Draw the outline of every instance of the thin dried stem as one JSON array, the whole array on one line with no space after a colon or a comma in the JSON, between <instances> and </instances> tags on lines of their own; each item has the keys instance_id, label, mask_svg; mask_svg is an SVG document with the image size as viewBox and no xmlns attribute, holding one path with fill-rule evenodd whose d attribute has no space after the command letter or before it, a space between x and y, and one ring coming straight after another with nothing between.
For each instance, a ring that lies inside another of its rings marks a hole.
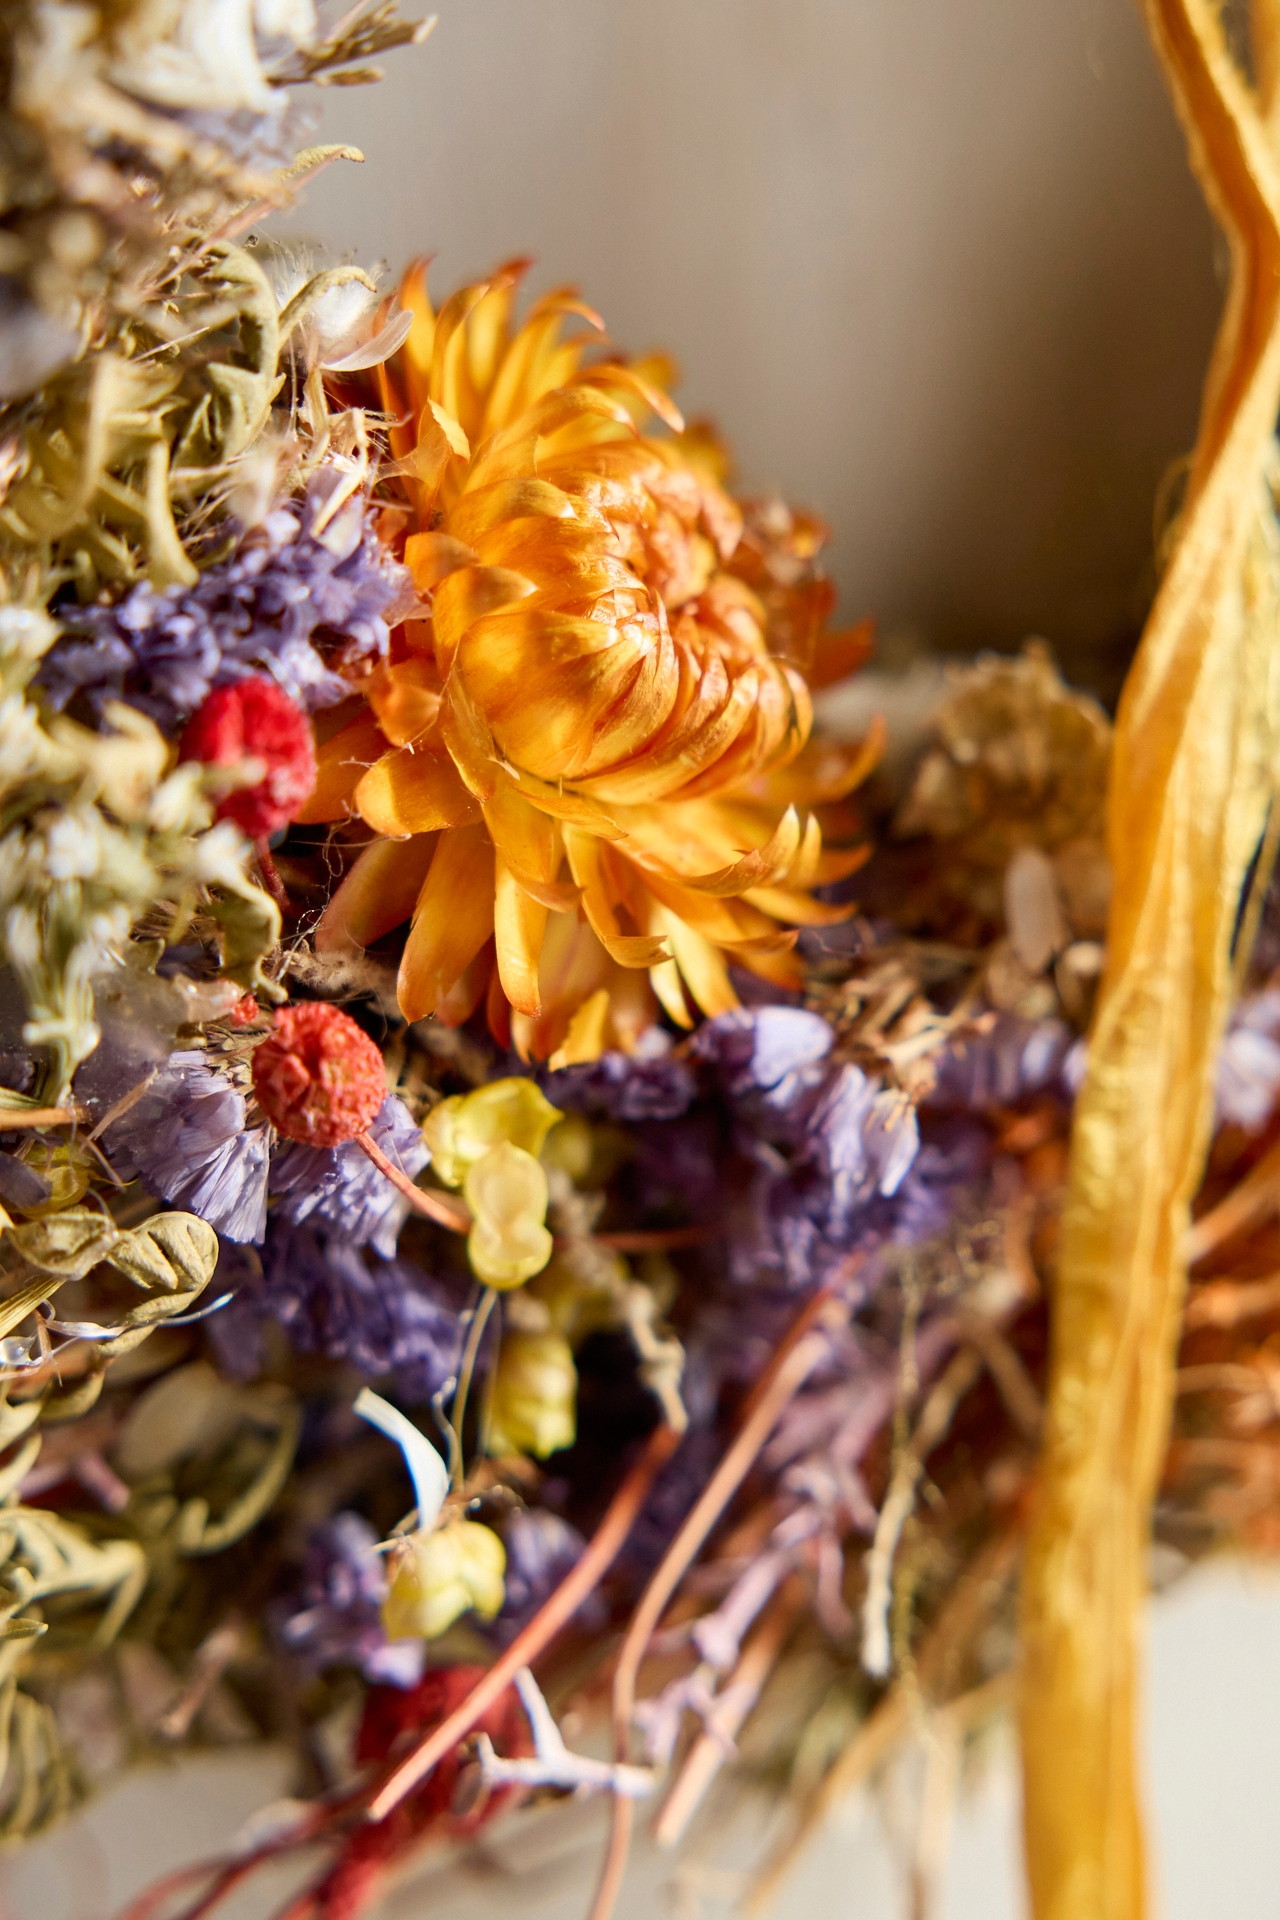
<instances>
[{"instance_id":1,"label":"thin dried stem","mask_svg":"<svg viewBox=\"0 0 1280 1920\"><path fill-rule=\"evenodd\" d=\"M820 1302L815 1301L798 1319L758 1387L743 1426L652 1577L632 1619L618 1658L613 1691L614 1758L620 1762L626 1759L639 1669L651 1638L679 1582L747 1474L784 1408L829 1349L825 1336L810 1329ZM630 1844L633 1815L632 1803L615 1796L611 1835L591 1913L591 1920L609 1920L621 1885Z\"/></svg>"},{"instance_id":2,"label":"thin dried stem","mask_svg":"<svg viewBox=\"0 0 1280 1920\"><path fill-rule=\"evenodd\" d=\"M1248 1320L1263 1317L1280 1308L1280 1272L1273 1272L1253 1278L1216 1277L1192 1288L1184 1320L1187 1331L1205 1327L1227 1328L1237 1326Z\"/></svg>"},{"instance_id":3,"label":"thin dried stem","mask_svg":"<svg viewBox=\"0 0 1280 1920\"><path fill-rule=\"evenodd\" d=\"M1225 1199L1193 1223L1187 1234L1184 1249L1187 1266L1193 1266L1236 1234L1254 1226L1280 1210L1280 1142L1276 1142Z\"/></svg>"},{"instance_id":4,"label":"thin dried stem","mask_svg":"<svg viewBox=\"0 0 1280 1920\"><path fill-rule=\"evenodd\" d=\"M396 1187L418 1213L454 1232L467 1232L471 1224L471 1214L463 1202L436 1191L420 1188L387 1157L368 1132L356 1135L356 1142L374 1164Z\"/></svg>"}]
</instances>

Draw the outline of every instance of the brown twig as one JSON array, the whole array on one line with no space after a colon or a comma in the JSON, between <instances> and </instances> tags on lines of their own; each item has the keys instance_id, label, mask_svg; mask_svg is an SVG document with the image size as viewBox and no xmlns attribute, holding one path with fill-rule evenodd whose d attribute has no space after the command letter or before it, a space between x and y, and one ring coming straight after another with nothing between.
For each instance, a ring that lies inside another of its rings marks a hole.
<instances>
[{"instance_id":1,"label":"brown twig","mask_svg":"<svg viewBox=\"0 0 1280 1920\"><path fill-rule=\"evenodd\" d=\"M84 1116L78 1108L48 1107L15 1110L0 1108L0 1132L73 1124L79 1122Z\"/></svg>"},{"instance_id":2,"label":"brown twig","mask_svg":"<svg viewBox=\"0 0 1280 1920\"><path fill-rule=\"evenodd\" d=\"M193 1721L229 1663L235 1658L244 1636L246 1620L234 1609L198 1646L193 1657L191 1673L181 1691L156 1723L156 1733L167 1742L184 1739Z\"/></svg>"},{"instance_id":3,"label":"brown twig","mask_svg":"<svg viewBox=\"0 0 1280 1920\"><path fill-rule=\"evenodd\" d=\"M654 1478L677 1444L679 1436L665 1424L653 1430L642 1454L624 1480L582 1557L540 1610L452 1716L397 1765L365 1807L365 1817L372 1822L385 1817L467 1733L509 1683L520 1666L530 1664L569 1621L609 1568L634 1524ZM200 1879L212 1876L211 1884L177 1920L204 1920L237 1885L268 1861L321 1839L340 1819L359 1808L367 1792L363 1782L333 1798L315 1803L289 1832L236 1859L218 1858L179 1869L155 1884L130 1905L120 1920L154 1920L169 1897Z\"/></svg>"},{"instance_id":4,"label":"brown twig","mask_svg":"<svg viewBox=\"0 0 1280 1920\"><path fill-rule=\"evenodd\" d=\"M394 1769L368 1804L368 1818L373 1821L384 1819L474 1727L478 1720L509 1685L520 1668L531 1664L569 1621L601 1579L625 1541L640 1511L655 1476L674 1450L680 1436L667 1424L654 1429L639 1459L624 1480L581 1558L541 1609L492 1666L462 1704Z\"/></svg>"},{"instance_id":5,"label":"brown twig","mask_svg":"<svg viewBox=\"0 0 1280 1920\"><path fill-rule=\"evenodd\" d=\"M473 1216L463 1202L436 1191L418 1187L413 1180L392 1162L367 1131L356 1136L356 1142L374 1164L397 1188L417 1212L454 1232L467 1232Z\"/></svg>"},{"instance_id":6,"label":"brown twig","mask_svg":"<svg viewBox=\"0 0 1280 1920\"><path fill-rule=\"evenodd\" d=\"M732 1498L768 1438L781 1412L828 1350L826 1338L810 1329L818 1311L830 1302L830 1293L813 1301L799 1317L758 1386L746 1420L649 1582L628 1628L615 1669L612 1712L615 1761L626 1760L639 1669L650 1640L681 1578ZM633 1802L615 1795L611 1833L591 1913L591 1920L608 1920L618 1896L629 1850L634 1814Z\"/></svg>"},{"instance_id":7,"label":"brown twig","mask_svg":"<svg viewBox=\"0 0 1280 1920\"><path fill-rule=\"evenodd\" d=\"M1280 1308L1280 1272L1272 1272L1253 1279L1216 1278L1191 1287L1183 1324L1188 1331L1205 1327L1228 1328L1264 1316Z\"/></svg>"},{"instance_id":8,"label":"brown twig","mask_svg":"<svg viewBox=\"0 0 1280 1920\"><path fill-rule=\"evenodd\" d=\"M1183 1249L1187 1266L1192 1266L1237 1233L1258 1223L1266 1216L1280 1211L1280 1141L1269 1149L1248 1174L1224 1199L1193 1223L1187 1234Z\"/></svg>"}]
</instances>

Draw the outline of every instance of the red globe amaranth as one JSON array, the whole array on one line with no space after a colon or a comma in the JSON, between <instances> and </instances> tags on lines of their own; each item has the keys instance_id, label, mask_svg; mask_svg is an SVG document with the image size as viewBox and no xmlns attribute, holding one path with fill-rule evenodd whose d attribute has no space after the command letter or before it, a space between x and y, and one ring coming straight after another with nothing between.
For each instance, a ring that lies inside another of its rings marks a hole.
<instances>
[{"instance_id":1,"label":"red globe amaranth","mask_svg":"<svg viewBox=\"0 0 1280 1920\"><path fill-rule=\"evenodd\" d=\"M386 1097L383 1061L379 1049L350 1016L328 1003L314 1002L285 1007L276 1016L274 1031L256 1048L253 1061L254 1088L263 1112L283 1137L321 1148L331 1148L366 1131Z\"/></svg>"},{"instance_id":2,"label":"red globe amaranth","mask_svg":"<svg viewBox=\"0 0 1280 1920\"><path fill-rule=\"evenodd\" d=\"M179 743L179 759L223 766L251 757L264 763L267 770L261 782L229 792L216 806L217 817L233 819L252 839L259 841L288 823L308 800L316 781L315 747L310 721L300 708L268 677L256 676L214 690L186 726Z\"/></svg>"}]
</instances>

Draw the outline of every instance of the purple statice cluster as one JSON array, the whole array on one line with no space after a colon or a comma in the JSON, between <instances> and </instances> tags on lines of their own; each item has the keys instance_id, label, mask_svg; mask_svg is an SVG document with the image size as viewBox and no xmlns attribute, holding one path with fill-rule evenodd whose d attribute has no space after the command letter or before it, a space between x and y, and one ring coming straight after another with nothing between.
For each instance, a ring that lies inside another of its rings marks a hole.
<instances>
[{"instance_id":1,"label":"purple statice cluster","mask_svg":"<svg viewBox=\"0 0 1280 1920\"><path fill-rule=\"evenodd\" d=\"M225 1248L215 1284L235 1287L234 1299L210 1321L210 1333L225 1372L236 1378L253 1378L266 1362L261 1333L267 1323L280 1327L296 1351L344 1361L369 1380L390 1380L398 1397L413 1405L425 1405L457 1374L464 1332L458 1302L439 1282L404 1257L383 1257L335 1232L293 1224L272 1212L260 1255L250 1260L241 1249Z\"/></svg>"},{"instance_id":2,"label":"purple statice cluster","mask_svg":"<svg viewBox=\"0 0 1280 1920\"><path fill-rule=\"evenodd\" d=\"M367 1520L355 1512L342 1512L311 1530L299 1590L278 1609L273 1623L279 1644L312 1672L335 1666L353 1666L371 1683L411 1687L421 1679L426 1646L422 1640L389 1641L381 1623L380 1608L387 1595L387 1582L377 1534Z\"/></svg>"},{"instance_id":3,"label":"purple statice cluster","mask_svg":"<svg viewBox=\"0 0 1280 1920\"><path fill-rule=\"evenodd\" d=\"M633 1142L629 1196L648 1222L719 1221L724 1225L729 1279L786 1296L846 1273L852 1259L885 1244L914 1244L940 1234L990 1166L991 1146L981 1115L1045 1091L1071 1101L1072 1035L1058 1020L1029 1021L1007 1013L988 1013L948 1045L938 1058L935 1090L924 1108L836 1053L833 1030L819 1014L794 1006L766 1005L727 1013L703 1024L682 1057L672 1052L632 1061L611 1053L592 1065L546 1076L551 1101L626 1123Z\"/></svg>"},{"instance_id":4,"label":"purple statice cluster","mask_svg":"<svg viewBox=\"0 0 1280 1920\"><path fill-rule=\"evenodd\" d=\"M231 556L208 567L193 586L158 590L141 582L117 602L58 608L63 633L43 661L38 680L57 711L80 695L98 715L109 701L125 697L172 735L214 688L265 672L308 712L336 704L351 693L346 675L386 656L390 627L415 604L409 574L379 542L371 510L360 496L345 502L327 523L323 517L343 476L328 465L314 473L302 498L276 506L259 525L241 536Z\"/></svg>"},{"instance_id":5,"label":"purple statice cluster","mask_svg":"<svg viewBox=\"0 0 1280 1920\"><path fill-rule=\"evenodd\" d=\"M178 1050L153 1073L137 1100L106 1129L104 1146L121 1177L141 1179L159 1198L197 1213L230 1242L260 1244L266 1232L268 1195L279 1197L278 1217L292 1228L306 1221L341 1238L350 1247L369 1245L386 1258L393 1254L408 1205L355 1143L322 1150L288 1142L275 1142L265 1121L250 1126L245 1092L201 1050ZM402 1102L389 1094L369 1128L376 1144L412 1178L429 1158L420 1130Z\"/></svg>"},{"instance_id":6,"label":"purple statice cluster","mask_svg":"<svg viewBox=\"0 0 1280 1920\"><path fill-rule=\"evenodd\" d=\"M211 1065L204 1051L179 1049L154 1072L138 1098L105 1131L103 1142L115 1171L125 1179L141 1179L160 1199L193 1212L233 1242L260 1242L265 1231L269 1161L269 1130L265 1123L249 1126L246 1097L227 1075Z\"/></svg>"},{"instance_id":7,"label":"purple statice cluster","mask_svg":"<svg viewBox=\"0 0 1280 1920\"><path fill-rule=\"evenodd\" d=\"M224 1242L219 1280L235 1297L211 1324L211 1335L230 1374L250 1378L262 1365L261 1325L268 1319L283 1327L296 1349L346 1361L370 1378L392 1377L403 1398L427 1402L457 1370L461 1337L457 1307L423 1271L397 1256L397 1242L408 1210L404 1198L353 1142L321 1150L277 1139L266 1124L249 1125L245 1093L203 1052L182 1049L154 1073L136 1102L106 1130L104 1144L118 1174L140 1179L164 1201L190 1209L215 1227ZM369 1129L376 1144L412 1178L430 1158L419 1128L400 1099L388 1094Z\"/></svg>"}]
</instances>

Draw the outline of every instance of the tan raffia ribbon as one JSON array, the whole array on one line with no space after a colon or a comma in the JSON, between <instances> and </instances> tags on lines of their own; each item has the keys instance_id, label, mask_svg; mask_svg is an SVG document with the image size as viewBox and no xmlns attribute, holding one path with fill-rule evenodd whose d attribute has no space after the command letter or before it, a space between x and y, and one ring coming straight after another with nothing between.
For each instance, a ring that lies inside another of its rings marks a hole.
<instances>
[{"instance_id":1,"label":"tan raffia ribbon","mask_svg":"<svg viewBox=\"0 0 1280 1920\"><path fill-rule=\"evenodd\" d=\"M1211 1122L1214 1064L1231 998L1230 945L1242 886L1264 825L1271 784L1280 630L1280 539L1268 483L1280 386L1280 164L1267 115L1280 55L1280 7L1254 5L1256 93L1231 59L1213 0L1144 0L1145 17L1187 136L1192 164L1232 251L1229 292L1209 371L1180 533L1120 704L1108 824L1114 888L1107 961L1076 1117L1056 1295L1048 1428L1041 1494L1024 1573L1022 1723L1028 1868L1036 1920L1138 1920L1146 1905L1135 1753L1137 1668L1151 1507L1169 1422L1174 1351L1185 1283L1185 1234Z\"/></svg>"}]
</instances>

